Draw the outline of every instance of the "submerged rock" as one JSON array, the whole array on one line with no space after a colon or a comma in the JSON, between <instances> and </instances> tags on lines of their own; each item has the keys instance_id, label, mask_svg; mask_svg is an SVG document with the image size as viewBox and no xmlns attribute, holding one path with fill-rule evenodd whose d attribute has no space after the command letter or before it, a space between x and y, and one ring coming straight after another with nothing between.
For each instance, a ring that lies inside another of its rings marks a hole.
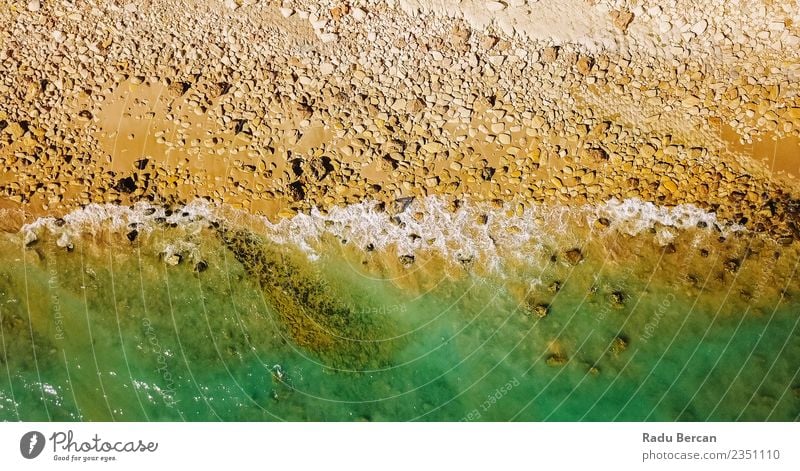
<instances>
[{"instance_id":1,"label":"submerged rock","mask_svg":"<svg viewBox=\"0 0 800 471\"><path fill-rule=\"evenodd\" d=\"M576 265L584 259L583 254L579 248L573 248L565 252L566 259L571 265Z\"/></svg>"},{"instance_id":2,"label":"submerged rock","mask_svg":"<svg viewBox=\"0 0 800 471\"><path fill-rule=\"evenodd\" d=\"M624 292L619 290L614 290L610 295L610 299L613 305L618 306L623 306L628 296Z\"/></svg>"},{"instance_id":3,"label":"submerged rock","mask_svg":"<svg viewBox=\"0 0 800 471\"><path fill-rule=\"evenodd\" d=\"M616 337L615 337L610 346L610 350L613 354L617 355L627 350L629 341L625 335L621 335Z\"/></svg>"},{"instance_id":4,"label":"submerged rock","mask_svg":"<svg viewBox=\"0 0 800 471\"><path fill-rule=\"evenodd\" d=\"M553 354L549 356L546 360L546 365L553 367L557 367L564 366L568 362L568 358L563 354L557 353L558 354Z\"/></svg>"}]
</instances>

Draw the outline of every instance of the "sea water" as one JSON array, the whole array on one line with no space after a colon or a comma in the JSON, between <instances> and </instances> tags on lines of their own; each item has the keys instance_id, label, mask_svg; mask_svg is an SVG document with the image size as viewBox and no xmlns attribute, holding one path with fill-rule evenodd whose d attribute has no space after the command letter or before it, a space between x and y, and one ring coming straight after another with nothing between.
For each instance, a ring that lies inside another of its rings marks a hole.
<instances>
[{"instance_id":1,"label":"sea water","mask_svg":"<svg viewBox=\"0 0 800 471\"><path fill-rule=\"evenodd\" d=\"M383 205L372 202L303 215L277 222L200 201L170 209L140 204L130 207L94 205L57 219L43 218L17 232L0 234L0 415L3 420L219 420L362 421L797 420L800 413L800 329L796 249L718 222L714 215L689 206L667 208L632 200L581 208L538 208L426 198Z\"/></svg>"}]
</instances>

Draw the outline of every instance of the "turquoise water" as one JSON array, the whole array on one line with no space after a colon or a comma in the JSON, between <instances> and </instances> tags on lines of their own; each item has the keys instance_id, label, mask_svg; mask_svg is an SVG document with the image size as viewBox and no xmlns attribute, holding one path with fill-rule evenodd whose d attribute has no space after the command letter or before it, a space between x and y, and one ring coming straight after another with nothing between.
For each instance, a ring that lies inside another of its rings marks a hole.
<instances>
[{"instance_id":1,"label":"turquoise water","mask_svg":"<svg viewBox=\"0 0 800 471\"><path fill-rule=\"evenodd\" d=\"M552 247L552 256L532 251L530 259L491 273L469 264L453 266L436 255L419 254L408 266L398 265L390 251L365 251L337 240L322 241L319 259L310 259L291 245L277 245L262 235L239 228L224 231L209 226L188 236L178 228L163 228L129 242L123 233L73 239L70 252L45 235L26 249L20 234L3 234L0 244L0 417L4 420L178 420L403 421L516 420L520 421L669 420L797 420L800 414L800 326L794 269L798 258L792 250L750 237L721 241L687 231L675 239L676 254L655 243L652 233L595 241L581 247L584 259L575 266L567 261L564 247ZM175 267L165 262L160 248L180 237L196 246ZM748 253L733 270L723 268L731 253ZM537 315L537 305L547 306L544 318Z\"/></svg>"}]
</instances>

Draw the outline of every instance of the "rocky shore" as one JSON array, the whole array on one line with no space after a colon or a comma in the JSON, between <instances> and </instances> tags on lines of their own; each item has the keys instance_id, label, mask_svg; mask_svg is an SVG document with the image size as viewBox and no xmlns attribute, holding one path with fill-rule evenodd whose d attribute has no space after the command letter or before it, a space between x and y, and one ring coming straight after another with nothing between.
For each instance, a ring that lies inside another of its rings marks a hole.
<instances>
[{"instance_id":1,"label":"rocky shore","mask_svg":"<svg viewBox=\"0 0 800 471\"><path fill-rule=\"evenodd\" d=\"M42 214L59 214L92 202L132 203L141 199L170 205L201 197L275 218L373 199L391 205L410 197L440 194L451 198L492 201L520 215L530 204L582 205L635 197L666 206L689 203L717 214L719 219L770 234L786 245L800 237L800 198L792 170L797 168L800 131L800 12L778 2L647 2L592 0L456 2L392 2L177 0L79 2L48 0L0 1L0 208L23 214L20 221Z\"/></svg>"}]
</instances>

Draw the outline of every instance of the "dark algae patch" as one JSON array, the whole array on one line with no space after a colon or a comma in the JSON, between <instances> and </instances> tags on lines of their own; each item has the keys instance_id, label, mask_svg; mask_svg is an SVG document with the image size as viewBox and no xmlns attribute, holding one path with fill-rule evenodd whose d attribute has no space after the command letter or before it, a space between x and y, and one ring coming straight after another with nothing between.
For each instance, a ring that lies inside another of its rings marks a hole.
<instances>
[{"instance_id":1,"label":"dark algae patch","mask_svg":"<svg viewBox=\"0 0 800 471\"><path fill-rule=\"evenodd\" d=\"M391 340L392 322L385 318L377 318L344 302L331 283L300 254L294 253L284 247L277 247L254 234L245 230L220 228L217 233L225 246L262 290L265 301L275 312L282 328L294 343L320 356L324 363L337 369L358 370L381 368L391 365L391 355L398 346L398 340Z\"/></svg>"}]
</instances>

